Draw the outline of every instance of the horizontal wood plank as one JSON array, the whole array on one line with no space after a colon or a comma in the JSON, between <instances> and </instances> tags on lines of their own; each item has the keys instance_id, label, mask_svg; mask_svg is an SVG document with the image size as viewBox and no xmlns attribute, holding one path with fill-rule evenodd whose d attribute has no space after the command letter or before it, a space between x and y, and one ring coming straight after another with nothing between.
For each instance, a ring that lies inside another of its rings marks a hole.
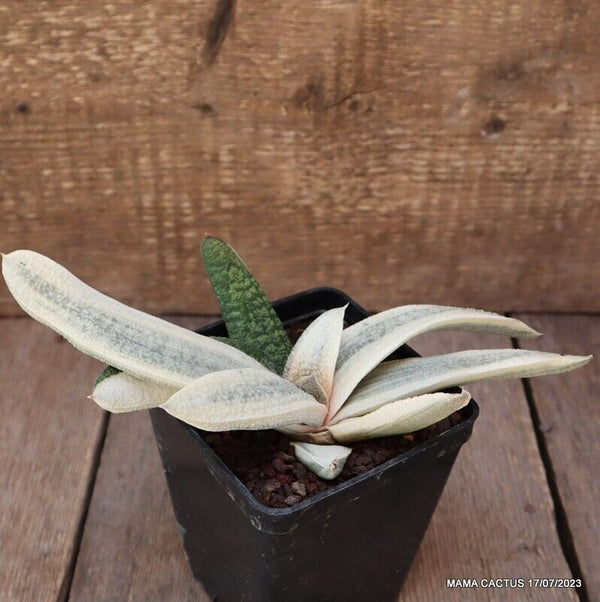
<instances>
[{"instance_id":1,"label":"horizontal wood plank","mask_svg":"<svg viewBox=\"0 0 600 602\"><path fill-rule=\"evenodd\" d=\"M404 2L361 0L318 0L308 3L282 2L267 9L257 0L195 2L191 0L105 3L60 1L44 4L29 0L5 6L0 24L1 249L33 248L52 256L93 285L122 300L153 312L212 313L216 308L201 268L198 247L204 231L224 236L239 249L273 298L318 285L340 286L373 310L406 302L439 302L507 310L599 310L600 282L588 280L600 252L598 191L600 168L600 82L600 4L592 0L570 3L559 0ZM17 314L18 308L0 282L0 314Z\"/></svg>"},{"instance_id":2,"label":"horizontal wood plank","mask_svg":"<svg viewBox=\"0 0 600 602\"><path fill-rule=\"evenodd\" d=\"M1 319L0 324L0 372L3 378L0 393L0 521L0 599L8 601L34 600L41 602L53 602L63 600L69 584L72 559L77 543L79 525L86 507L88 486L94 466L95 451L104 430L104 413L87 399L94 378L101 365L76 351L59 336L29 319Z\"/></svg>"},{"instance_id":3,"label":"horizontal wood plank","mask_svg":"<svg viewBox=\"0 0 600 602\"><path fill-rule=\"evenodd\" d=\"M598 359L600 355L600 316L559 316L525 315L520 317L545 335L540 339L524 342L522 347L572 354L594 354L595 358L588 366L575 372L558 376L531 380L531 388L540 423L539 427L548 450L559 494L564 508L573 545L586 584L589 600L600 600L600 559L597 549L600 538L600 519L598 508L600 497L600 482L598 478L598 468L600 461L600 374Z\"/></svg>"},{"instance_id":4,"label":"horizontal wood plank","mask_svg":"<svg viewBox=\"0 0 600 602\"><path fill-rule=\"evenodd\" d=\"M550 601L579 600L574 591L565 589L505 588L447 588L446 579L477 579L522 579L550 577L569 578L571 574L560 547L549 489L536 441L524 392L520 381L496 381L476 384L467 387L480 405L480 416L475 424L472 438L461 451L410 574L401 598L402 602L457 601ZM414 347L424 355L476 347L487 348L510 345L510 341L487 335L469 335L441 333L415 341Z\"/></svg>"}]
</instances>

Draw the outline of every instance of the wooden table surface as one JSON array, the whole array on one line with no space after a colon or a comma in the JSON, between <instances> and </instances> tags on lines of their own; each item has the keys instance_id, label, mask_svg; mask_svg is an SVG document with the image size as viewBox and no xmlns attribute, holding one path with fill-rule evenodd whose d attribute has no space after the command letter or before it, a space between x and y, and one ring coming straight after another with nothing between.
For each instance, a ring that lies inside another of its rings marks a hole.
<instances>
[{"instance_id":1,"label":"wooden table surface","mask_svg":"<svg viewBox=\"0 0 600 602\"><path fill-rule=\"evenodd\" d=\"M0 601L210 601L187 567L147 413L108 416L86 398L101 364L80 354L53 332L26 318L0 319L0 367L3 383L0 393ZM569 374L528 381L501 381L469 387L482 409L471 440L461 452L400 597L402 601L462 600L600 600L600 570L597 551L599 486L595 466L600 465L600 408L598 397L600 374L597 359L584 369ZM576 354L600 352L600 315L518 315L546 335L523 346ZM447 589L447 578L563 578L584 577L582 589ZM416 339L414 347L424 355L472 346L507 345L500 337L443 333ZM177 319L184 325L197 327L207 320L201 317Z\"/></svg>"}]
</instances>

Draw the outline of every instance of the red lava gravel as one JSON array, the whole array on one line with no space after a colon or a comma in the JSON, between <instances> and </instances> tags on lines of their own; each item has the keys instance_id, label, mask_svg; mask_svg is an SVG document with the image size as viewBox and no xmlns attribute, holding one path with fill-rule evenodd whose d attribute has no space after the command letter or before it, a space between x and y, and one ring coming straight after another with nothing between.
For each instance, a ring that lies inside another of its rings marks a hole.
<instances>
[{"instance_id":1,"label":"red lava gravel","mask_svg":"<svg viewBox=\"0 0 600 602\"><path fill-rule=\"evenodd\" d=\"M261 504L274 508L286 508L315 495L385 462L416 445L441 433L462 420L462 414L460 410L449 417L427 428L412 434L373 439L352 444L353 449L341 474L335 480L327 481L318 477L295 459L288 437L276 431L237 431L210 433L201 433L208 444Z\"/></svg>"}]
</instances>

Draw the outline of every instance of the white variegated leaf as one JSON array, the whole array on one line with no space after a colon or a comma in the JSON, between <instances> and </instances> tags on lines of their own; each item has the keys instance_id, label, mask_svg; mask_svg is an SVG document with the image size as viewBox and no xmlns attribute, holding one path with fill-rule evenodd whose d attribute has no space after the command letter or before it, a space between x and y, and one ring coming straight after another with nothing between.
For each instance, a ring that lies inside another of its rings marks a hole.
<instances>
[{"instance_id":1,"label":"white variegated leaf","mask_svg":"<svg viewBox=\"0 0 600 602\"><path fill-rule=\"evenodd\" d=\"M120 413L153 408L166 402L178 389L169 386L157 384L153 382L139 379L124 372L120 372L102 380L96 385L90 398L105 410L115 413Z\"/></svg>"},{"instance_id":2,"label":"white variegated leaf","mask_svg":"<svg viewBox=\"0 0 600 602\"><path fill-rule=\"evenodd\" d=\"M592 357L570 356L534 351L514 349L487 349L462 351L438 356L413 358L385 362L376 367L358 386L332 420L332 424L348 418L363 415L373 411L389 402L453 386L459 386L486 380L508 378L523 378L563 372L577 368L587 363Z\"/></svg>"},{"instance_id":3,"label":"white variegated leaf","mask_svg":"<svg viewBox=\"0 0 600 602\"><path fill-rule=\"evenodd\" d=\"M328 421L337 413L361 379L390 354L403 344L420 334L432 331L447 330L480 331L514 337L532 337L540 334L517 320L481 310L431 305L408 305L387 310L365 319L347 328L343 331L329 407Z\"/></svg>"},{"instance_id":4,"label":"white variegated leaf","mask_svg":"<svg viewBox=\"0 0 600 602\"><path fill-rule=\"evenodd\" d=\"M314 320L305 330L294 346L287 360L283 376L314 397L319 401L326 404L330 396L343 326L343 320L346 306L326 311Z\"/></svg>"},{"instance_id":5,"label":"white variegated leaf","mask_svg":"<svg viewBox=\"0 0 600 602\"><path fill-rule=\"evenodd\" d=\"M331 480L338 476L341 472L352 449L344 446L336 445L321 445L310 443L293 441L292 444L297 459L318 476L326 480Z\"/></svg>"},{"instance_id":6,"label":"white variegated leaf","mask_svg":"<svg viewBox=\"0 0 600 602\"><path fill-rule=\"evenodd\" d=\"M61 266L48 258L32 251L20 250L3 256L2 271L9 289L21 307L34 318L58 332L84 353L140 378L174 387L181 387L210 372L235 368L263 368L260 363L234 348L129 307L89 287Z\"/></svg>"},{"instance_id":7,"label":"white variegated leaf","mask_svg":"<svg viewBox=\"0 0 600 602\"><path fill-rule=\"evenodd\" d=\"M374 438L415 432L441 420L468 404L471 395L466 391L459 393L431 393L392 402L366 415L347 419L328 427L335 440L344 443Z\"/></svg>"},{"instance_id":8,"label":"white variegated leaf","mask_svg":"<svg viewBox=\"0 0 600 602\"><path fill-rule=\"evenodd\" d=\"M235 369L216 372L203 376L178 391L165 403L161 407L174 416L195 427L210 431L219 431L240 429L255 430L274 428L297 423L305 424L315 427L321 426L326 413L326 407L288 381L269 371L262 369Z\"/></svg>"}]
</instances>

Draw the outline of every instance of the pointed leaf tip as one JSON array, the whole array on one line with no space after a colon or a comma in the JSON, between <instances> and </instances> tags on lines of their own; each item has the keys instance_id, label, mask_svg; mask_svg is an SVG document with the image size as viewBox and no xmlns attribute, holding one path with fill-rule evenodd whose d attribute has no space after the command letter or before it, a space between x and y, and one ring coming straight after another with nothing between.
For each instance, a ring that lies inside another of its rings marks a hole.
<instances>
[{"instance_id":1,"label":"pointed leaf tip","mask_svg":"<svg viewBox=\"0 0 600 602\"><path fill-rule=\"evenodd\" d=\"M414 337L427 332L445 330L479 331L507 336L528 338L537 336L537 332L518 320L490 312L474 309L432 305L408 305L390 309L369 317L347 328L343 332L329 408L328 421L338 412L348 397L361 380L365 376L387 356Z\"/></svg>"},{"instance_id":2,"label":"pointed leaf tip","mask_svg":"<svg viewBox=\"0 0 600 602\"><path fill-rule=\"evenodd\" d=\"M221 311L230 338L242 344L258 347L262 350L262 354L268 358L268 363L276 368L277 373L281 374L292 347L281 322L260 285L236 251L220 238L210 236L204 239L202 246L202 258Z\"/></svg>"},{"instance_id":3,"label":"pointed leaf tip","mask_svg":"<svg viewBox=\"0 0 600 602\"><path fill-rule=\"evenodd\" d=\"M174 387L170 387L139 379L123 372L117 372L97 382L90 397L95 403L105 410L114 413L121 413L154 408L166 402L178 389Z\"/></svg>"},{"instance_id":4,"label":"pointed leaf tip","mask_svg":"<svg viewBox=\"0 0 600 602\"><path fill-rule=\"evenodd\" d=\"M366 414L390 402L455 386L460 386L487 380L534 377L568 371L587 363L587 358L520 349L480 349L462 351L435 356L410 358L385 362L376 367L357 387L330 423L335 424L345 419Z\"/></svg>"},{"instance_id":5,"label":"pointed leaf tip","mask_svg":"<svg viewBox=\"0 0 600 602\"><path fill-rule=\"evenodd\" d=\"M349 447L338 445L322 445L303 442L291 441L297 459L318 476L326 480L331 480L337 477L343 469L347 459L352 451Z\"/></svg>"},{"instance_id":6,"label":"pointed leaf tip","mask_svg":"<svg viewBox=\"0 0 600 602\"><path fill-rule=\"evenodd\" d=\"M288 358L282 375L322 403L327 404L332 391L335 370L343 328L346 305L326 311L316 318L304 331L294 346Z\"/></svg>"}]
</instances>

